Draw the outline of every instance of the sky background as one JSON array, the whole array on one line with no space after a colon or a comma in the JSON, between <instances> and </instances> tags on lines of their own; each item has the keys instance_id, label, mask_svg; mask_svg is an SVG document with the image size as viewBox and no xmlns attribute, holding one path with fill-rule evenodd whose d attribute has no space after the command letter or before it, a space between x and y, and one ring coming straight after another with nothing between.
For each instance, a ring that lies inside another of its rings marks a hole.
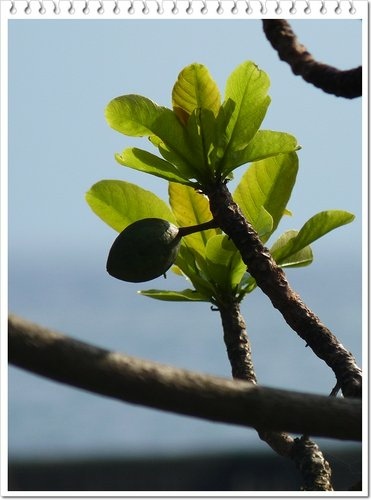
<instances>
[{"instance_id":1,"label":"sky background","mask_svg":"<svg viewBox=\"0 0 371 500\"><path fill-rule=\"evenodd\" d=\"M92 184L102 179L120 179L136 183L167 200L167 182L120 166L113 155L129 146L146 147L146 140L125 137L109 128L104 119L104 108L113 97L130 93L142 94L165 106L171 106L171 89L181 69L192 62L205 63L223 93L226 78L237 65L250 59L270 75L272 102L261 128L294 133L301 145L299 175L289 206L294 216L287 217L277 233L300 228L307 219L321 210L339 208L356 214L355 222L339 229L313 245L315 261L309 268L288 271L289 280L296 291L361 363L361 99L347 100L328 95L293 75L287 64L281 62L263 34L261 20L129 20L15 20L9 22L9 304L11 312L82 340L139 357L215 375L230 377L219 318L206 304L169 304L138 296L135 291L142 288L185 289L185 281L169 274L166 283L162 278L139 287L112 279L105 271L106 256L116 234L91 212L83 197ZM120 403L54 383L11 367L9 374L9 443L11 456L28 456L163 453L193 451L267 448L252 430L206 422ZM264 385L327 394L335 384L332 373L289 328L258 289L241 305L250 336L258 381ZM346 70L361 64L361 22L356 20L292 20L292 25L301 41L317 59ZM235 171L237 182L245 168Z\"/></svg>"}]
</instances>

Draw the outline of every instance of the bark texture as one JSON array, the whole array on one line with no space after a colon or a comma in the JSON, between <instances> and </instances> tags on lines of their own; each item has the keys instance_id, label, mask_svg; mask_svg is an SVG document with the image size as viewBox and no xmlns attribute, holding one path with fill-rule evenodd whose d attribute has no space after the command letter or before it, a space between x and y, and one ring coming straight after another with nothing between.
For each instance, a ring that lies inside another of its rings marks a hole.
<instances>
[{"instance_id":1,"label":"bark texture","mask_svg":"<svg viewBox=\"0 0 371 500\"><path fill-rule=\"evenodd\" d=\"M360 97L362 94L362 66L348 70L341 70L326 64L316 61L306 48L298 40L290 25L286 20L282 19L275 20L271 19L263 19L263 28L267 38L282 60L289 64L294 74L299 75L307 82L321 89L325 92L339 97L350 98Z\"/></svg>"},{"instance_id":2,"label":"bark texture","mask_svg":"<svg viewBox=\"0 0 371 500\"><path fill-rule=\"evenodd\" d=\"M178 369L109 351L78 341L11 315L8 322L9 336L9 360L14 365L32 372L72 386L123 401L218 422L229 423L256 428L261 426L269 430L284 431L350 440L361 440L361 402L357 400L334 398L261 387L242 381L231 381Z\"/></svg>"},{"instance_id":3,"label":"bark texture","mask_svg":"<svg viewBox=\"0 0 371 500\"><path fill-rule=\"evenodd\" d=\"M288 282L284 272L275 262L271 256L268 249L264 247L255 231L245 218L237 205L233 200L226 184L217 184L206 192L209 198L211 211L215 220L219 226L233 241L240 252L249 272L255 279L259 287L269 298L273 306L279 310L288 324L306 343L320 359L324 360L333 371L344 395L348 397L361 397L362 387L362 373L351 353L345 349L335 336L303 302L297 293L293 291Z\"/></svg>"}]
</instances>

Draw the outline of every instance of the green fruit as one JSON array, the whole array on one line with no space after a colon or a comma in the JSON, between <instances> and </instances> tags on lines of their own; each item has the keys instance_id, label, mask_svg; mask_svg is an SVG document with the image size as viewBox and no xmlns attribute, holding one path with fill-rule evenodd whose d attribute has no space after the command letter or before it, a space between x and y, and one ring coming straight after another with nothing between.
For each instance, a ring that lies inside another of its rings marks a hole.
<instances>
[{"instance_id":1,"label":"green fruit","mask_svg":"<svg viewBox=\"0 0 371 500\"><path fill-rule=\"evenodd\" d=\"M118 236L114 242L110 250L107 262L107 270L110 275L121 280L131 282L142 282L151 280L164 274L171 266L175 262L180 246L181 238L179 230L176 226L165 220L156 218L145 218L137 221L126 227Z\"/></svg>"}]
</instances>

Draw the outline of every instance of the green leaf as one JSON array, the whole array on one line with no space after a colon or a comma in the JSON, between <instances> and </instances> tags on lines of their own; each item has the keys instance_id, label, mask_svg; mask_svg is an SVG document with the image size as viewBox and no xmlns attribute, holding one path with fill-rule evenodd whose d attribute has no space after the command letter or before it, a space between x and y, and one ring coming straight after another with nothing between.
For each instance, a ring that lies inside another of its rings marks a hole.
<instances>
[{"instance_id":1,"label":"green leaf","mask_svg":"<svg viewBox=\"0 0 371 500\"><path fill-rule=\"evenodd\" d=\"M148 137L150 142L158 149L161 155L166 161L172 165L178 170L180 174L186 178L190 179L194 178L194 172L193 167L190 166L187 160L181 155L174 151L165 144L162 139L154 135ZM185 134L183 139L187 140L186 139Z\"/></svg>"},{"instance_id":2,"label":"green leaf","mask_svg":"<svg viewBox=\"0 0 371 500\"><path fill-rule=\"evenodd\" d=\"M182 176L175 166L153 154L144 150L137 148L127 148L120 154L115 155L116 160L122 165L128 167L151 174L164 179L188 185L193 185L193 183Z\"/></svg>"},{"instance_id":3,"label":"green leaf","mask_svg":"<svg viewBox=\"0 0 371 500\"><path fill-rule=\"evenodd\" d=\"M199 182L195 182L191 180L193 179L198 180L198 175L196 170L192 165L191 167L185 157L178 153L167 147L166 144L160 141L158 147L160 153L164 159L175 166L183 177L189 179L191 184L200 186L201 178ZM155 138L153 135L151 139Z\"/></svg>"},{"instance_id":4,"label":"green leaf","mask_svg":"<svg viewBox=\"0 0 371 500\"><path fill-rule=\"evenodd\" d=\"M158 105L148 98L138 95L130 94L115 98L109 102L105 110L105 115L107 122L111 128L125 135L138 137L143 136L148 136L153 134L157 135L154 130L154 125L159 118L163 116L164 108Z\"/></svg>"},{"instance_id":5,"label":"green leaf","mask_svg":"<svg viewBox=\"0 0 371 500\"><path fill-rule=\"evenodd\" d=\"M332 230L336 228L354 221L355 216L348 212L340 210L327 210L319 213L310 218L303 226L295 237L291 239L283 246L275 251L275 259L281 261L286 258L293 255L301 250L311 243L323 236Z\"/></svg>"},{"instance_id":6,"label":"green leaf","mask_svg":"<svg viewBox=\"0 0 371 500\"><path fill-rule=\"evenodd\" d=\"M212 111L205 109L195 109L190 116L187 122L186 129L189 147L193 153L193 163L194 167L200 174L200 178L202 177L204 183L213 182L214 178L212 164L212 156L214 151L217 146L217 138L216 119Z\"/></svg>"},{"instance_id":7,"label":"green leaf","mask_svg":"<svg viewBox=\"0 0 371 500\"><path fill-rule=\"evenodd\" d=\"M246 171L233 195L234 199L241 209L247 219L260 234L263 230L260 226L261 206L271 215L273 222L271 230L262 237L264 243L276 228L284 213L294 185L298 169L298 159L296 153L291 153L274 156L270 158L253 163Z\"/></svg>"},{"instance_id":8,"label":"green leaf","mask_svg":"<svg viewBox=\"0 0 371 500\"><path fill-rule=\"evenodd\" d=\"M229 138L227 132L228 125L233 115L236 105L231 99L227 99L221 106L215 121L215 140L214 149L210 157L211 163L214 167L215 172L219 174L221 173L220 166L224 160L224 156L226 149L228 145Z\"/></svg>"},{"instance_id":9,"label":"green leaf","mask_svg":"<svg viewBox=\"0 0 371 500\"><path fill-rule=\"evenodd\" d=\"M200 171L207 176L211 171L207 172L208 168L207 161L207 150L205 153L205 149L203 141L203 135L204 131L201 127L200 120L200 109L195 109L189 117L187 121L186 127L186 131L188 142L189 147L193 153L193 164L199 173Z\"/></svg>"},{"instance_id":10,"label":"green leaf","mask_svg":"<svg viewBox=\"0 0 371 500\"><path fill-rule=\"evenodd\" d=\"M287 133L265 130L259 130L244 150L230 151L228 156L223 163L223 173L227 174L244 164L260 160L280 154L293 152L301 148L300 147L295 137Z\"/></svg>"},{"instance_id":11,"label":"green leaf","mask_svg":"<svg viewBox=\"0 0 371 500\"><path fill-rule=\"evenodd\" d=\"M194 63L184 68L180 73L172 91L172 102L174 110L183 123L186 123L189 117L195 109L200 108L211 110L216 117L221 103L221 98L219 90L216 84L212 78L207 68L203 64Z\"/></svg>"},{"instance_id":12,"label":"green leaf","mask_svg":"<svg viewBox=\"0 0 371 500\"><path fill-rule=\"evenodd\" d=\"M291 240L297 236L298 231L293 230L289 230L282 234L278 239L272 246L270 250L273 257L277 263L281 267L300 267L308 265L312 263L313 259L313 254L309 244L300 250L293 254L291 254L284 258L276 258L277 255L279 255L280 249L288 245Z\"/></svg>"},{"instance_id":13,"label":"green leaf","mask_svg":"<svg viewBox=\"0 0 371 500\"><path fill-rule=\"evenodd\" d=\"M189 179L194 178L194 173L192 152L188 146L185 134L185 130L174 112L166 107L159 106L149 99L145 97L136 95L125 95L113 99L107 106L105 112L108 124L115 130L126 135L133 136L156 136L152 140L165 150L171 151L172 157L178 160L176 164L178 166L182 176ZM175 161L168 160L172 163Z\"/></svg>"},{"instance_id":14,"label":"green leaf","mask_svg":"<svg viewBox=\"0 0 371 500\"><path fill-rule=\"evenodd\" d=\"M120 232L127 226L137 220L149 217L155 217L162 218L170 222L175 223L174 216L166 203L151 192L143 189L138 186L127 182L115 180L102 180L92 186L90 190L86 193L86 200L93 212L116 231Z\"/></svg>"},{"instance_id":15,"label":"green leaf","mask_svg":"<svg viewBox=\"0 0 371 500\"><path fill-rule=\"evenodd\" d=\"M257 214L257 217L254 223L254 227L258 234L260 238L264 241L268 238L272 231L273 225L273 218L265 208L261 206Z\"/></svg>"},{"instance_id":16,"label":"green leaf","mask_svg":"<svg viewBox=\"0 0 371 500\"><path fill-rule=\"evenodd\" d=\"M270 84L268 75L263 71L259 69L257 65L250 61L247 61L240 65L232 72L227 81L225 93L225 101L232 100L235 104L235 108L227 127L227 135L229 139L228 149L226 155L231 152L245 148L257 132L263 120L270 102L270 98L267 94Z\"/></svg>"},{"instance_id":17,"label":"green leaf","mask_svg":"<svg viewBox=\"0 0 371 500\"><path fill-rule=\"evenodd\" d=\"M244 295L245 295L252 292L257 286L255 279L247 272L243 275L239 287L239 293L242 299Z\"/></svg>"},{"instance_id":18,"label":"green leaf","mask_svg":"<svg viewBox=\"0 0 371 500\"><path fill-rule=\"evenodd\" d=\"M213 302L213 297L215 297L215 290L208 277L206 271L206 265L203 256L201 257L193 248L189 248L185 243L185 239L183 239L175 264L172 269L175 267L174 272L178 274L178 267L186 277L190 280L196 291L205 297L207 297L210 302Z\"/></svg>"},{"instance_id":19,"label":"green leaf","mask_svg":"<svg viewBox=\"0 0 371 500\"><path fill-rule=\"evenodd\" d=\"M209 302L209 298L204 296L200 293L196 291L191 289L187 289L180 291L173 291L163 290L151 289L149 290L145 290L138 292L142 295L155 299L165 301L186 301L197 302L195 301Z\"/></svg>"},{"instance_id":20,"label":"green leaf","mask_svg":"<svg viewBox=\"0 0 371 500\"><path fill-rule=\"evenodd\" d=\"M238 285L242 277L246 271L246 266L243 262L239 253L233 242L229 239L227 235L216 235L208 240L206 248L206 261L208 272L212 281L216 284L223 290L231 290Z\"/></svg>"},{"instance_id":21,"label":"green leaf","mask_svg":"<svg viewBox=\"0 0 371 500\"><path fill-rule=\"evenodd\" d=\"M209 203L207 197L195 191L195 189L175 183L169 183L169 201L178 226L180 227L196 225L209 221L213 218L209 208ZM201 255L204 255L206 243L209 238L217 234L217 229L210 229L210 230L193 233L183 238L182 242L184 242L188 247L193 249Z\"/></svg>"}]
</instances>

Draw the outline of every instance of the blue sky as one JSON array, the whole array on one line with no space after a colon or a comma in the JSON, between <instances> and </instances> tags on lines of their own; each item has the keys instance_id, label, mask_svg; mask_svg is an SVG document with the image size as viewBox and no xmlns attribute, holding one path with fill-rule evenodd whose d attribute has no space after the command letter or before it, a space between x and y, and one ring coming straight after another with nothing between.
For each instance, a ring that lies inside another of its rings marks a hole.
<instances>
[{"instance_id":1,"label":"blue sky","mask_svg":"<svg viewBox=\"0 0 371 500\"><path fill-rule=\"evenodd\" d=\"M290 205L295 215L290 224L298 225L319 209L339 207L360 214L360 124L361 100L346 100L327 95L293 76L287 64L280 61L262 33L261 21L176 20L150 21L20 21L10 22L10 161L11 243L17 248L26 244L30 251L38 251L39 243L66 251L65 240L83 253L87 243L103 245L107 234L85 205L83 194L94 182L103 178L121 178L140 184L166 197L166 182L121 168L114 160L113 154L126 146L141 143L112 131L105 123L103 111L110 99L120 94L133 93L145 95L164 105L170 105L171 89L179 71L195 60L206 65L222 90L229 73L244 60L251 59L270 75L272 103L262 127L294 133L302 146L299 179ZM361 64L360 35L361 24L357 21L292 21L301 39L317 58L340 68L349 68ZM349 241L352 235L359 233L360 216L356 224L333 237ZM347 42L337 49L346 32Z\"/></svg>"},{"instance_id":2,"label":"blue sky","mask_svg":"<svg viewBox=\"0 0 371 500\"><path fill-rule=\"evenodd\" d=\"M136 296L137 285L124 284L108 276L105 271L107 252L116 234L91 212L84 199L84 193L100 179L121 179L136 183L166 199L168 190L165 181L121 167L114 161L114 154L129 146L145 147L145 140L124 137L108 127L104 118L104 107L115 96L131 93L142 94L163 105L170 106L172 87L180 70L194 61L205 64L222 90L229 73L244 60L252 60L270 75L272 102L261 128L291 132L301 143L299 176L289 206L294 216L286 219L280 231L299 228L312 214L326 209L341 208L357 215L353 223L332 233L313 245L315 261L311 268L289 272L289 278L304 299L355 355L360 356L361 244L361 99L347 100L328 95L294 76L287 64L281 62L265 38L260 20L144 20L16 20L9 23L9 299L12 312L91 342L140 356L224 376L230 376L220 332L216 340L209 331L221 327L205 305L166 305ZM332 388L332 374L308 352L272 309L266 298L257 292L244 310L253 333L259 379L266 384L326 393ZM293 20L292 25L300 39L317 59L342 69L361 65L361 22L356 20ZM13 380L31 384L35 395L45 383L17 371ZM184 332L200 328L200 335L191 339L184 335L174 338L174 322L183 325ZM144 287L185 287L183 282L171 277L165 283L160 279ZM300 365L302 373L289 373L288 360L305 356ZM26 404L15 388L14 412ZM116 333L123 325L131 327L132 333L123 337ZM145 419L154 412L141 409L139 415ZM209 342L218 343L211 357ZM58 388L69 398L73 390ZM244 172L242 168L236 171L236 179ZM88 446L88 436L81 446Z\"/></svg>"}]
</instances>

